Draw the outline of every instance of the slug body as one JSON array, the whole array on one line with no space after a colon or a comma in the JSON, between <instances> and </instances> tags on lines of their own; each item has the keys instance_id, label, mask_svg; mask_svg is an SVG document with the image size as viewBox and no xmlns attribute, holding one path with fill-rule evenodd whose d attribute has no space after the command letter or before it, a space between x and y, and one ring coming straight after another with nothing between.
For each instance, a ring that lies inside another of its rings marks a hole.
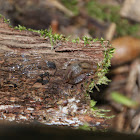
<instances>
[{"instance_id":1,"label":"slug body","mask_svg":"<svg viewBox=\"0 0 140 140\"><path fill-rule=\"evenodd\" d=\"M134 59L140 55L140 39L134 38L135 37L126 36L125 37L121 37L116 39L111 42L113 48L114 46L115 50L115 53L113 55L113 59L112 57L111 64L114 65L118 65L129 62L130 61Z\"/></svg>"},{"instance_id":2,"label":"slug body","mask_svg":"<svg viewBox=\"0 0 140 140\"><path fill-rule=\"evenodd\" d=\"M86 77L90 76L92 74L96 71L97 66L92 66L94 65L88 62L75 62L73 63L72 63L67 66L66 73L64 77L66 81L67 82L71 84L77 84L81 82L86 79Z\"/></svg>"}]
</instances>

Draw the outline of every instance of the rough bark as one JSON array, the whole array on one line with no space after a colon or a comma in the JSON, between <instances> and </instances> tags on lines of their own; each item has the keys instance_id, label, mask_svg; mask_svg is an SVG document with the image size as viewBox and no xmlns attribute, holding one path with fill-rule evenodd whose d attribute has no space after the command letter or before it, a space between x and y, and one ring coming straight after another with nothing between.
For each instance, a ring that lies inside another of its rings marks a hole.
<instances>
[{"instance_id":1,"label":"rough bark","mask_svg":"<svg viewBox=\"0 0 140 140\"><path fill-rule=\"evenodd\" d=\"M104 124L104 119L98 118L95 119L93 112L90 111L90 107L89 105L90 99L89 95L87 98L86 90L90 82L94 79L96 84L98 80L97 73L103 68L101 64L97 70L97 64L102 62L104 59L104 53L105 49L99 41L89 45L85 46L83 41L80 41L80 43L74 43L63 41L59 41L56 45L52 47L48 38L41 37L40 34L27 31L21 31L11 28L8 24L4 23L3 19L1 17L0 26L0 113L1 119L9 120L11 121L16 120L17 122L26 121L30 122L34 120L47 124L51 124L68 125L75 126L82 125L85 121L93 125L100 124ZM107 50L110 47L107 40L103 43Z\"/></svg>"}]
</instances>

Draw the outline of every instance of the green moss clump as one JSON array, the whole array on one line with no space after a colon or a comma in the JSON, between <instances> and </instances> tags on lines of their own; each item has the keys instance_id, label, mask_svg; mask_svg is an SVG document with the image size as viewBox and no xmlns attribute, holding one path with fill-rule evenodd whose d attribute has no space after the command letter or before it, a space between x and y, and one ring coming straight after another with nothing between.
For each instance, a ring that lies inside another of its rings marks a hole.
<instances>
[{"instance_id":1,"label":"green moss clump","mask_svg":"<svg viewBox=\"0 0 140 140\"><path fill-rule=\"evenodd\" d=\"M98 85L105 84L109 84L107 83L111 81L106 77L107 72L108 74L109 68L111 65L111 58L113 57L114 49L113 47L112 49L110 44L108 44L109 48L106 48L103 43L104 39L102 38L100 39L94 39L96 42L97 40L101 42L102 46L103 48L104 46L104 60L102 62L98 63L97 68L97 73L95 75L96 79L95 77L95 80L93 80L89 86L89 92L92 92L92 90L95 86L97 90L99 90L97 86ZM97 78L98 80L97 82L96 80Z\"/></svg>"},{"instance_id":2,"label":"green moss clump","mask_svg":"<svg viewBox=\"0 0 140 140\"><path fill-rule=\"evenodd\" d=\"M97 83L98 85L105 84L109 84L107 83L111 81L105 76L108 72L110 70L108 69L111 65L111 62L110 61L113 56L114 50L114 48L109 48L111 49L105 50L104 54L104 58L103 62L102 62L98 64L100 66L101 64L103 68L102 69L99 73L98 71L98 75L99 79Z\"/></svg>"},{"instance_id":3,"label":"green moss clump","mask_svg":"<svg viewBox=\"0 0 140 140\"><path fill-rule=\"evenodd\" d=\"M0 14L0 18L3 18L5 23L10 24L10 19L6 19L4 16Z\"/></svg>"},{"instance_id":4,"label":"green moss clump","mask_svg":"<svg viewBox=\"0 0 140 140\"><path fill-rule=\"evenodd\" d=\"M19 25L17 26L13 29L21 30L19 31L26 30L39 33L39 34L45 38L49 38L52 48L53 50L53 46L58 42L56 41L62 40L60 41L64 40L62 41L68 41L69 39L69 37L65 37L64 35L60 34L58 34L54 33L53 35L52 30L51 28L47 30L48 29L42 30L43 29L39 30L36 30L29 28L28 29L24 26Z\"/></svg>"}]
</instances>

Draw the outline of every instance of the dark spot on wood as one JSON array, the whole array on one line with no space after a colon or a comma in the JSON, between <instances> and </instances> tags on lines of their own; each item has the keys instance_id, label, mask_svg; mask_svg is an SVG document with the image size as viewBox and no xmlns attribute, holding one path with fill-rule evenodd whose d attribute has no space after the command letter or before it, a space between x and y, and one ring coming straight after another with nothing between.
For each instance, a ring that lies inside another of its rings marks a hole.
<instances>
[{"instance_id":1,"label":"dark spot on wood","mask_svg":"<svg viewBox=\"0 0 140 140\"><path fill-rule=\"evenodd\" d=\"M48 83L50 81L47 79L42 81L42 85L44 85Z\"/></svg>"},{"instance_id":2,"label":"dark spot on wood","mask_svg":"<svg viewBox=\"0 0 140 140\"><path fill-rule=\"evenodd\" d=\"M93 81L93 78L89 79L92 81Z\"/></svg>"},{"instance_id":3,"label":"dark spot on wood","mask_svg":"<svg viewBox=\"0 0 140 140\"><path fill-rule=\"evenodd\" d=\"M47 72L45 72L44 75L45 76L49 77L49 73Z\"/></svg>"},{"instance_id":4,"label":"dark spot on wood","mask_svg":"<svg viewBox=\"0 0 140 140\"><path fill-rule=\"evenodd\" d=\"M42 74L38 75L42 78L44 77L44 74Z\"/></svg>"},{"instance_id":5,"label":"dark spot on wood","mask_svg":"<svg viewBox=\"0 0 140 140\"><path fill-rule=\"evenodd\" d=\"M43 117L43 120L46 120L46 117Z\"/></svg>"},{"instance_id":6,"label":"dark spot on wood","mask_svg":"<svg viewBox=\"0 0 140 140\"><path fill-rule=\"evenodd\" d=\"M47 67L54 69L56 69L56 66L54 62L48 61L47 63Z\"/></svg>"},{"instance_id":7,"label":"dark spot on wood","mask_svg":"<svg viewBox=\"0 0 140 140\"><path fill-rule=\"evenodd\" d=\"M14 84L14 88L18 87L16 86L18 85Z\"/></svg>"},{"instance_id":8,"label":"dark spot on wood","mask_svg":"<svg viewBox=\"0 0 140 140\"><path fill-rule=\"evenodd\" d=\"M43 74L38 75L42 78L46 77L46 75L49 79L49 74L50 73L46 72Z\"/></svg>"},{"instance_id":9,"label":"dark spot on wood","mask_svg":"<svg viewBox=\"0 0 140 140\"><path fill-rule=\"evenodd\" d=\"M43 79L37 79L36 82L38 83L42 83Z\"/></svg>"},{"instance_id":10,"label":"dark spot on wood","mask_svg":"<svg viewBox=\"0 0 140 140\"><path fill-rule=\"evenodd\" d=\"M86 76L90 76L91 74L90 73L86 73Z\"/></svg>"},{"instance_id":11,"label":"dark spot on wood","mask_svg":"<svg viewBox=\"0 0 140 140\"><path fill-rule=\"evenodd\" d=\"M41 66L37 66L39 70L40 69L43 68Z\"/></svg>"}]
</instances>

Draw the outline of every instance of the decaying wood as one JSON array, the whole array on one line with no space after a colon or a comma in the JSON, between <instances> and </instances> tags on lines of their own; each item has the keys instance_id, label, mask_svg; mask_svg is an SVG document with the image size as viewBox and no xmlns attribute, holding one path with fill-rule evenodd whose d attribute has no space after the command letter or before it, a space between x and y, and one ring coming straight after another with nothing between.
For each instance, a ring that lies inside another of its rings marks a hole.
<instances>
[{"instance_id":1,"label":"decaying wood","mask_svg":"<svg viewBox=\"0 0 140 140\"><path fill-rule=\"evenodd\" d=\"M90 111L90 105L89 107L90 97L85 96L87 95L85 91L92 79L94 79L95 83L99 80L97 76L98 71L102 69L102 64L97 71L97 64L102 62L104 58L104 47L102 47L101 42L97 42L90 45L84 45L84 42L80 41L80 43L73 43L61 41L57 42L57 44L52 47L48 38L41 37L38 33L35 33L27 31L22 31L16 30L8 26L1 17L0 26L0 113L1 119L20 122L25 120L30 122L34 120L47 124L69 125L73 126L77 126L81 125L86 122L94 126L101 124L104 124L105 119L99 118L95 118L93 112ZM108 48L110 47L107 40L103 44Z\"/></svg>"}]
</instances>

